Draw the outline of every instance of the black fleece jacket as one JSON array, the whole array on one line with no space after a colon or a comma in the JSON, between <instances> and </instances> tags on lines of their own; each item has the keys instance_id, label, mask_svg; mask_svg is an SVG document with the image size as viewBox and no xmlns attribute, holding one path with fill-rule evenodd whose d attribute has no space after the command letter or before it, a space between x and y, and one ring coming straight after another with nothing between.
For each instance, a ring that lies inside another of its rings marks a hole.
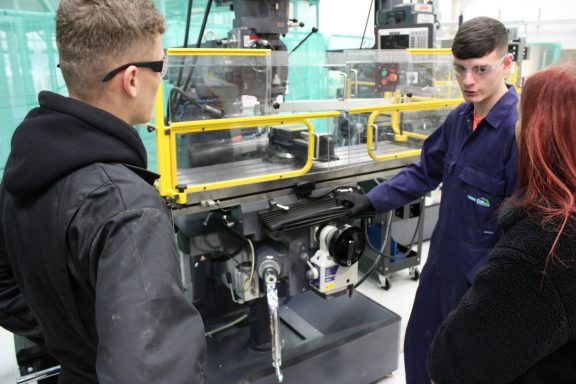
<instances>
[{"instance_id":1,"label":"black fleece jacket","mask_svg":"<svg viewBox=\"0 0 576 384\"><path fill-rule=\"evenodd\" d=\"M40 107L32 110L14 133L11 150L0 189L0 326L30 338L45 347L62 365L59 383L147 383L205 383L206 353L203 324L197 311L184 295L170 212L151 184L157 176L146 170L146 151L135 129L111 114L82 102L47 92L40 92L39 98Z\"/></svg>"},{"instance_id":2,"label":"black fleece jacket","mask_svg":"<svg viewBox=\"0 0 576 384\"><path fill-rule=\"evenodd\" d=\"M576 382L576 220L570 221L556 248L557 260L545 267L545 259L558 232L543 229L541 218L536 214L530 214L508 203L503 210L499 221L504 233L489 257L487 264L477 275L471 288L441 327L430 349L428 362L431 377L436 384L498 384L502 383L529 384L572 384Z\"/></svg>"}]
</instances>

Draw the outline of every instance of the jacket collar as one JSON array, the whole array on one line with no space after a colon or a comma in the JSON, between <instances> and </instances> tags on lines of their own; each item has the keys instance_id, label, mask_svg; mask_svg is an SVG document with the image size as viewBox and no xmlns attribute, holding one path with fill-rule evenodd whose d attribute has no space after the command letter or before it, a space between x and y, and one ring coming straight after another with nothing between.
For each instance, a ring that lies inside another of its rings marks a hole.
<instances>
[{"instance_id":1,"label":"jacket collar","mask_svg":"<svg viewBox=\"0 0 576 384\"><path fill-rule=\"evenodd\" d=\"M145 148L135 128L117 117L103 110L77 100L49 92L42 91L39 95L39 107L30 111L25 119L15 131L11 143L11 149L3 175L3 183L7 191L16 196L29 196L39 194L55 182L74 171L94 163L120 163L143 169L147 168L147 157Z\"/></svg>"},{"instance_id":2,"label":"jacket collar","mask_svg":"<svg viewBox=\"0 0 576 384\"><path fill-rule=\"evenodd\" d=\"M484 119L492 128L497 129L501 127L503 123L512 117L516 119L518 115L517 106L519 98L514 86L507 84L508 90L496 103ZM472 103L466 103L468 104L462 113L464 115L469 115L472 119L474 107Z\"/></svg>"},{"instance_id":3,"label":"jacket collar","mask_svg":"<svg viewBox=\"0 0 576 384\"><path fill-rule=\"evenodd\" d=\"M156 180L160 178L160 175L143 168L127 164L124 164L125 166L140 177L145 180L148 184L153 185Z\"/></svg>"}]
</instances>

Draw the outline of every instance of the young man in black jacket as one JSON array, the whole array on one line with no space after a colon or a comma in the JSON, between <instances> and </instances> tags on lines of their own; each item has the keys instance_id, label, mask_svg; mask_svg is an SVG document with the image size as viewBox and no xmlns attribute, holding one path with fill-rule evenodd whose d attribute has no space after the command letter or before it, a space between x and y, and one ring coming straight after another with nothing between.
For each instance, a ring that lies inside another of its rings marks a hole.
<instances>
[{"instance_id":1,"label":"young man in black jacket","mask_svg":"<svg viewBox=\"0 0 576 384\"><path fill-rule=\"evenodd\" d=\"M165 20L150 0L61 0L56 17L57 39L61 68L70 98L44 91L39 94L39 107L31 110L14 134L0 190L0 325L39 344L62 364L59 383L205 383L206 351L202 320L183 292L170 212L152 185L158 176L147 171L147 155L142 142L132 124L149 122L156 93L166 67L161 37L165 30Z\"/></svg>"}]
</instances>

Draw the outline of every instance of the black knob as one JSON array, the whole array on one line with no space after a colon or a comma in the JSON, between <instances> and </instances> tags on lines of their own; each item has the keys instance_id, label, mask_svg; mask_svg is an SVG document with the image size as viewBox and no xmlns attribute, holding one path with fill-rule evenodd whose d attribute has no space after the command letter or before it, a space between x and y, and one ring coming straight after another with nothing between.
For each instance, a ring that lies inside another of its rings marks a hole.
<instances>
[{"instance_id":1,"label":"black knob","mask_svg":"<svg viewBox=\"0 0 576 384\"><path fill-rule=\"evenodd\" d=\"M362 255L365 249L366 241L364 234L360 228L352 226L346 225L338 229L338 231L332 235L329 244L329 253L339 265L346 266L350 266L356 263Z\"/></svg>"}]
</instances>

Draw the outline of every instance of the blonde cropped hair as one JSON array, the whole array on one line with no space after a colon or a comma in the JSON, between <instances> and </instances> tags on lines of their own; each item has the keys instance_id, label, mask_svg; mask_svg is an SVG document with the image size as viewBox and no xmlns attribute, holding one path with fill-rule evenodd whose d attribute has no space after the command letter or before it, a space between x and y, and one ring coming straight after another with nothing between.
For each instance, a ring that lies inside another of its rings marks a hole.
<instances>
[{"instance_id":1,"label":"blonde cropped hair","mask_svg":"<svg viewBox=\"0 0 576 384\"><path fill-rule=\"evenodd\" d=\"M156 37L165 32L165 19L151 0L61 0L56 14L56 40L59 53L60 68L69 91L79 96L88 98L95 88L100 89L100 79L115 61L119 57L124 56L128 53L137 52L152 46Z\"/></svg>"}]
</instances>

